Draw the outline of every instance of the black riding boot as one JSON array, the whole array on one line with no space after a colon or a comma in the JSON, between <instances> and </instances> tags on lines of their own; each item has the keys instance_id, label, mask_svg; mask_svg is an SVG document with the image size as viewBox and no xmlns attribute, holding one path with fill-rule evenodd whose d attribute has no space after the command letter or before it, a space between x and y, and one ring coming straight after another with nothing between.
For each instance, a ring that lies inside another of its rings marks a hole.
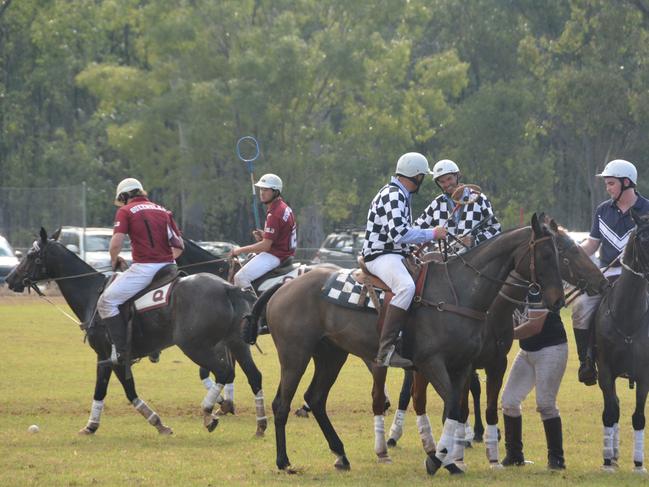
<instances>
[{"instance_id":1,"label":"black riding boot","mask_svg":"<svg viewBox=\"0 0 649 487\"><path fill-rule=\"evenodd\" d=\"M506 455L502 462L502 466L521 466L525 465L525 461L523 452L522 433L522 416L515 417L504 415L505 441Z\"/></svg>"},{"instance_id":2,"label":"black riding boot","mask_svg":"<svg viewBox=\"0 0 649 487\"><path fill-rule=\"evenodd\" d=\"M408 311L389 304L388 307L380 337L379 344L379 348L375 363L381 366L387 366L407 368L413 368L413 363L396 353L395 348L398 336L401 329L407 318Z\"/></svg>"},{"instance_id":3,"label":"black riding boot","mask_svg":"<svg viewBox=\"0 0 649 487\"><path fill-rule=\"evenodd\" d=\"M574 329L575 340L577 347L577 351L580 364L578 372L578 381L588 386L596 385L597 381L597 373L593 358L589 356L590 330Z\"/></svg>"},{"instance_id":4,"label":"black riding boot","mask_svg":"<svg viewBox=\"0 0 649 487\"><path fill-rule=\"evenodd\" d=\"M112 354L110 359L113 364L122 364L125 362L128 350L127 349L127 335L126 324L120 313L117 315L112 317L106 318L103 320L108 330L112 342L114 346L114 353Z\"/></svg>"},{"instance_id":5,"label":"black riding boot","mask_svg":"<svg viewBox=\"0 0 649 487\"><path fill-rule=\"evenodd\" d=\"M555 418L547 419L543 421L546 438L548 453L548 469L553 470L561 470L566 469L564 457L562 435L562 424L560 416Z\"/></svg>"}]
</instances>

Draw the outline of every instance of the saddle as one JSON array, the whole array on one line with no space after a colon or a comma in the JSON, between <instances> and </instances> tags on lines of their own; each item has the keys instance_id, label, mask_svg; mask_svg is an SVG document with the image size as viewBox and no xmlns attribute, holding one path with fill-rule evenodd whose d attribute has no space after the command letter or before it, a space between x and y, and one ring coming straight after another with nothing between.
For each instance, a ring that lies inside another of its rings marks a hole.
<instances>
[{"instance_id":1,"label":"saddle","mask_svg":"<svg viewBox=\"0 0 649 487\"><path fill-rule=\"evenodd\" d=\"M266 273L261 276L252 282L253 287L256 289L265 281L271 278L281 276L289 273L300 267L301 264L294 262L292 257L289 257L277 267Z\"/></svg>"}]
</instances>

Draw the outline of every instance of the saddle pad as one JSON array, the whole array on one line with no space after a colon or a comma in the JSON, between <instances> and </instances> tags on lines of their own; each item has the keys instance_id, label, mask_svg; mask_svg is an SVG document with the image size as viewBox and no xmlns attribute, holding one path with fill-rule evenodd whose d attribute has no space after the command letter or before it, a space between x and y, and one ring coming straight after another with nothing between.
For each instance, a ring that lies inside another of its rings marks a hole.
<instances>
[{"instance_id":1,"label":"saddle pad","mask_svg":"<svg viewBox=\"0 0 649 487\"><path fill-rule=\"evenodd\" d=\"M158 288L154 289L143 295L134 302L135 310L140 313L163 307L168 306L172 288L175 281L172 281Z\"/></svg>"},{"instance_id":2,"label":"saddle pad","mask_svg":"<svg viewBox=\"0 0 649 487\"><path fill-rule=\"evenodd\" d=\"M322 289L323 298L327 301L345 307L355 309L362 309L370 311L377 312L367 292L365 294L363 301L359 306L359 298L361 297L362 285L355 280L351 275L353 270L347 269L343 269L333 274L328 279ZM374 289L381 305L383 304L385 292L379 289Z\"/></svg>"}]
</instances>

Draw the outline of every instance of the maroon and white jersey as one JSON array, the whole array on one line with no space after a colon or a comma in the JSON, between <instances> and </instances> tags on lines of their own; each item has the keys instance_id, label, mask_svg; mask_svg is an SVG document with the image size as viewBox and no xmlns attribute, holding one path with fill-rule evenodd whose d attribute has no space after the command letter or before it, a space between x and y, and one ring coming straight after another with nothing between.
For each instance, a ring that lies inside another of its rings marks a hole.
<instances>
[{"instance_id":1,"label":"maroon and white jersey","mask_svg":"<svg viewBox=\"0 0 649 487\"><path fill-rule=\"evenodd\" d=\"M173 262L172 244L176 247L182 248L182 242L179 231L170 211L150 201L145 196L139 196L130 200L128 204L119 208L116 213L114 227L114 233L121 233L128 234L131 240L133 263L156 263Z\"/></svg>"},{"instance_id":2,"label":"maroon and white jersey","mask_svg":"<svg viewBox=\"0 0 649 487\"><path fill-rule=\"evenodd\" d=\"M277 257L282 261L289 257L294 255L297 244L296 223L292 210L284 201L281 197L277 197L267 208L267 212L263 236L264 239L272 240L272 245L269 253Z\"/></svg>"}]
</instances>

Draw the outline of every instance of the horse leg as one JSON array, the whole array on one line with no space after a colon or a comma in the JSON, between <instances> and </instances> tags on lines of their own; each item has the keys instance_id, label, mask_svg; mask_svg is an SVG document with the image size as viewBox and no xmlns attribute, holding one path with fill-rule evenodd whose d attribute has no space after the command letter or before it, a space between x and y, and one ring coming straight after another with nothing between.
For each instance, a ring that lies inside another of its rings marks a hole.
<instances>
[{"instance_id":1,"label":"horse leg","mask_svg":"<svg viewBox=\"0 0 649 487\"><path fill-rule=\"evenodd\" d=\"M422 363L418 363L420 373L427 381L431 383L444 402L445 417L443 431L434 456L429 455L426 459L426 468L429 475L434 475L442 465L452 474L460 474L464 472L454 463L451 453L456 429L460 419L460 390L467 382L471 369L470 364L451 375L447 369L442 357L435 356Z\"/></svg>"},{"instance_id":2,"label":"horse leg","mask_svg":"<svg viewBox=\"0 0 649 487\"><path fill-rule=\"evenodd\" d=\"M387 372L387 367L380 367L376 366L372 372L373 377L372 398L372 408L374 416L374 422L375 444L374 449L380 463L393 463L389 456L385 436L384 414L385 398L385 384Z\"/></svg>"},{"instance_id":3,"label":"horse leg","mask_svg":"<svg viewBox=\"0 0 649 487\"><path fill-rule=\"evenodd\" d=\"M451 457L461 468L465 468L464 460L464 456L466 444L466 426L468 421L469 411L468 404L470 384L472 373L471 373L461 391L460 402L460 417L454 433L454 445L451 453Z\"/></svg>"},{"instance_id":4,"label":"horse leg","mask_svg":"<svg viewBox=\"0 0 649 487\"><path fill-rule=\"evenodd\" d=\"M173 433L172 429L164 425L159 415L155 412L142 400L138 398L135 387L134 379L131 373L127 379L127 373L126 366L122 365L118 365L113 367L115 373L123 387L125 393L128 399L137 411L153 426L157 429L160 434L166 435L170 435Z\"/></svg>"},{"instance_id":5,"label":"horse leg","mask_svg":"<svg viewBox=\"0 0 649 487\"><path fill-rule=\"evenodd\" d=\"M284 352L278 348L278 353L280 361L281 374L277 392L272 404L276 437L276 447L277 451L276 462L277 467L290 473L295 473L290 467L290 463L286 449L286 425L290 409L291 402L301 379L305 371L311 357L311 353L306 349L310 347L304 346L300 348L293 348Z\"/></svg>"},{"instance_id":6,"label":"horse leg","mask_svg":"<svg viewBox=\"0 0 649 487\"><path fill-rule=\"evenodd\" d=\"M395 447L403 434L403 429L405 421L405 414L410 400L413 378L413 371L404 370L404 376L400 393L398 407L391 426L389 436L387 443L388 447Z\"/></svg>"},{"instance_id":7,"label":"horse leg","mask_svg":"<svg viewBox=\"0 0 649 487\"><path fill-rule=\"evenodd\" d=\"M264 397L262 386L262 375L254 362L250 351L250 347L239 340L229 345L229 348L247 378L252 391L255 396L255 404L257 427L256 432L256 436L263 436L267 427L267 418L265 410Z\"/></svg>"},{"instance_id":8,"label":"horse leg","mask_svg":"<svg viewBox=\"0 0 649 487\"><path fill-rule=\"evenodd\" d=\"M178 345L185 355L198 365L211 371L215 376L217 381L207 392L201 404L203 416L203 423L208 432L212 432L218 426L219 418L213 414L213 410L222 391L225 384L233 381L234 375L234 371L232 366L225 355L215 353L214 349L210 347L205 347L197 348L183 343Z\"/></svg>"},{"instance_id":9,"label":"horse leg","mask_svg":"<svg viewBox=\"0 0 649 487\"><path fill-rule=\"evenodd\" d=\"M346 456L343 444L330 421L326 411L326 404L329 393L341 369L348 357L348 353L324 341L319 344L313 357L315 366L314 375L305 398L328 443L329 448L336 456L334 467L339 470L350 470L350 464Z\"/></svg>"},{"instance_id":10,"label":"horse leg","mask_svg":"<svg viewBox=\"0 0 649 487\"><path fill-rule=\"evenodd\" d=\"M413 408L416 413L416 422L422 445L427 456L434 457L436 453L436 445L428 415L426 413L426 392L428 384L428 380L417 371L412 374L412 381L411 392L413 403Z\"/></svg>"},{"instance_id":11,"label":"horse leg","mask_svg":"<svg viewBox=\"0 0 649 487\"><path fill-rule=\"evenodd\" d=\"M500 435L498 428L498 403L500 392L502 388L504 376L507 366L507 356L500 356L496 362L485 368L486 378L486 386L487 404L485 410L485 418L487 423L485 439L486 455L491 467L496 468L502 467L499 461L499 448L498 446Z\"/></svg>"},{"instance_id":12,"label":"horse leg","mask_svg":"<svg viewBox=\"0 0 649 487\"><path fill-rule=\"evenodd\" d=\"M642 380L637 384L636 395L636 403L635 410L632 417L632 423L634 431L634 452L633 456L634 466L634 471L638 473L647 473L647 469L643 466L644 460L644 439L645 417L644 411L646 403L647 395L649 391L649 382Z\"/></svg>"},{"instance_id":13,"label":"horse leg","mask_svg":"<svg viewBox=\"0 0 649 487\"><path fill-rule=\"evenodd\" d=\"M107 393L107 389L112 372L112 368L107 366L101 366L97 365L95 390L89 419L85 427L80 430L78 434L87 435L95 434L100 425L100 419L104 406L104 400Z\"/></svg>"},{"instance_id":14,"label":"horse leg","mask_svg":"<svg viewBox=\"0 0 649 487\"><path fill-rule=\"evenodd\" d=\"M474 370L471 376L470 391L473 398L474 416L474 420L473 433L474 431L473 441L478 442L483 442L484 426L481 416L481 406L480 402L481 398L481 388L480 379L477 371Z\"/></svg>"},{"instance_id":15,"label":"horse leg","mask_svg":"<svg viewBox=\"0 0 649 487\"><path fill-rule=\"evenodd\" d=\"M619 400L616 393L615 383L615 379L610 369L604 362L604 360L600 360L598 364L599 366L599 372L598 383L604 399L604 409L602 414L603 430L603 464L602 469L606 471L614 471L616 465L614 449L615 424L619 422Z\"/></svg>"}]
</instances>

